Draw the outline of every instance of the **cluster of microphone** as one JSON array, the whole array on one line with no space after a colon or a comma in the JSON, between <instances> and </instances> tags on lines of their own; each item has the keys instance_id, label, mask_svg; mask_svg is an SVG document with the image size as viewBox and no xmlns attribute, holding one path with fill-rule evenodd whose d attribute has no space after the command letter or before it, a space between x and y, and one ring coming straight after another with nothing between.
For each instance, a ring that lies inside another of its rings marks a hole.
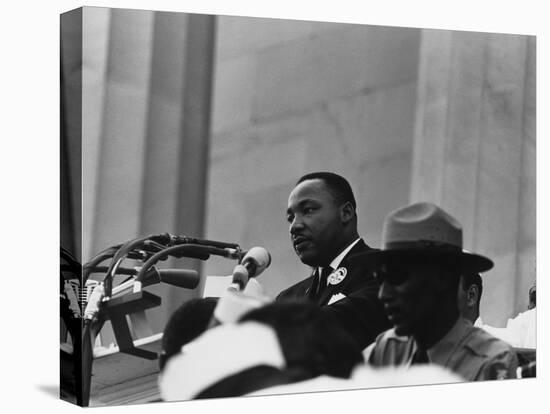
<instances>
[{"instance_id":1,"label":"cluster of microphone","mask_svg":"<svg viewBox=\"0 0 550 414\"><path fill-rule=\"evenodd\" d=\"M93 320L101 309L101 304L113 297L119 296L130 291L139 292L144 287L159 283L165 283L172 286L187 289L195 289L200 283L201 276L195 269L159 269L156 264L170 256L178 258L187 257L206 260L212 255L219 256L230 259L235 259L239 262L232 271L230 290L243 291L249 280L261 274L271 264L271 257L268 251L262 247L253 247L247 251L243 251L237 244L172 235L164 233L135 239L120 245L114 246L102 252L84 266L84 274L86 283L82 316L84 320ZM122 261L127 258L142 260L144 265L130 268L121 266ZM112 279L115 274L129 276L128 280L112 288ZM105 273L104 280L100 282L86 278L92 273ZM112 259L109 266L98 265L106 259Z\"/></svg>"},{"instance_id":2,"label":"cluster of microphone","mask_svg":"<svg viewBox=\"0 0 550 414\"><path fill-rule=\"evenodd\" d=\"M133 312L143 313L146 309L160 305L161 298L149 292L141 291L143 287L161 283L185 289L195 289L201 283L201 277L195 269L164 269L157 267L158 263L171 257L207 260L211 255L238 261L231 275L232 284L227 291L238 293L245 290L250 280L263 272L270 264L271 258L267 250L261 247L254 247L247 251L241 249L239 244L193 238L162 233L133 239L103 250L82 266L67 256L62 248L62 257L66 263L61 265L62 275L62 289L68 309L66 313L71 314L76 322L83 321L82 332L72 332L77 336L72 343L82 343L81 353L75 353L76 365L80 367L77 374L77 400L81 406L87 406L89 401L94 342L105 321L110 319L120 352L148 359L155 359L157 354L135 346L131 336L126 316ZM124 260L130 260L141 264L133 267L123 265ZM112 281L117 276L123 276L127 279L117 284ZM65 275L69 264L72 271L71 276ZM93 273L102 274L102 277L90 277Z\"/></svg>"},{"instance_id":3,"label":"cluster of microphone","mask_svg":"<svg viewBox=\"0 0 550 414\"><path fill-rule=\"evenodd\" d=\"M242 291L250 279L258 276L271 264L271 257L268 251L262 247L254 247L249 250L244 252L240 263L235 266L232 273L232 280L231 287ZM200 279L199 273L195 270L191 269L158 269L155 265L148 270L143 279L143 287L157 283L166 283L175 286L188 289L194 289L199 285Z\"/></svg>"}]
</instances>

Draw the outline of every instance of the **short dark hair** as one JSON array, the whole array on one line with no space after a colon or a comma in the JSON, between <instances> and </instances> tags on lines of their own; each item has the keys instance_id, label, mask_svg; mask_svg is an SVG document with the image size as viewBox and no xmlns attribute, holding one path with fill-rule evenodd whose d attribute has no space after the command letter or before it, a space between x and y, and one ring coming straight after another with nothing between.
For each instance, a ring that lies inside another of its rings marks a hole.
<instances>
[{"instance_id":1,"label":"short dark hair","mask_svg":"<svg viewBox=\"0 0 550 414\"><path fill-rule=\"evenodd\" d=\"M193 298L183 303L170 317L164 330L161 347L161 353L159 357L159 367L162 372L166 364L169 359L180 352L182 346L190 342L206 331L213 314L218 298L208 297L203 298Z\"/></svg>"},{"instance_id":2,"label":"short dark hair","mask_svg":"<svg viewBox=\"0 0 550 414\"><path fill-rule=\"evenodd\" d=\"M479 293L479 298L481 298L483 288L481 275L478 273L474 273L468 272L470 273L465 273L462 275L463 279L463 283L462 287L464 291L467 291L468 289L471 285L475 285L478 287Z\"/></svg>"},{"instance_id":3,"label":"short dark hair","mask_svg":"<svg viewBox=\"0 0 550 414\"><path fill-rule=\"evenodd\" d=\"M349 379L352 370L356 365L363 362L363 357L359 346L346 330L344 330L333 315L324 311L318 305L302 300L293 300L289 300L272 303L250 311L241 318L239 322L252 321L263 323L273 328L276 333L283 354L285 358L287 371L295 381L322 375L326 375Z\"/></svg>"},{"instance_id":4,"label":"short dark hair","mask_svg":"<svg viewBox=\"0 0 550 414\"><path fill-rule=\"evenodd\" d=\"M323 181L337 203L341 205L342 204L349 201L355 210L356 208L356 201L351 187L348 181L343 177L337 174L330 172L312 172L301 177L296 183L297 185L304 181L318 179Z\"/></svg>"}]
</instances>

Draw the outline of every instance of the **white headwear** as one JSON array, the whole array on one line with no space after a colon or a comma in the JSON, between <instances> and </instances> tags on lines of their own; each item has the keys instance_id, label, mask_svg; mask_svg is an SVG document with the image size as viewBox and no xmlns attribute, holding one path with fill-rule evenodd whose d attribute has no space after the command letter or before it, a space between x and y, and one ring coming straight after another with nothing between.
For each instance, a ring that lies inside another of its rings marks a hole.
<instances>
[{"instance_id":1,"label":"white headwear","mask_svg":"<svg viewBox=\"0 0 550 414\"><path fill-rule=\"evenodd\" d=\"M256 366L265 365L281 369L286 365L275 331L266 325L255 322L246 323L221 325L207 331L196 339L183 347L181 354L172 357L168 362L162 374L159 378L159 385L161 396L165 401L184 400L191 399L211 385L227 377Z\"/></svg>"}]
</instances>

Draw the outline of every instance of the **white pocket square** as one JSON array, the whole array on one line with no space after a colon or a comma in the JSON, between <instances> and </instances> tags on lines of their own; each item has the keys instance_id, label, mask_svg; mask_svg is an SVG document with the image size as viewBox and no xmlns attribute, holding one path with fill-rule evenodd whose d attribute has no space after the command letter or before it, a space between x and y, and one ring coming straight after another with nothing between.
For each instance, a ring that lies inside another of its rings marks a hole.
<instances>
[{"instance_id":1,"label":"white pocket square","mask_svg":"<svg viewBox=\"0 0 550 414\"><path fill-rule=\"evenodd\" d=\"M328 305L330 305L344 298L346 298L346 295L342 294L343 293L339 293L334 295L329 299Z\"/></svg>"}]
</instances>

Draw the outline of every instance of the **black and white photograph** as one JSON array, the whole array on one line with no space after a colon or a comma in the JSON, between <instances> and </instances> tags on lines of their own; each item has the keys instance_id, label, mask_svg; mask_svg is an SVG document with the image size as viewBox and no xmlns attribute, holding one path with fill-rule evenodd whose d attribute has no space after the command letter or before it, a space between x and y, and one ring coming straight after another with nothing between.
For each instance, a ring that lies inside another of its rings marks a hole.
<instances>
[{"instance_id":1,"label":"black and white photograph","mask_svg":"<svg viewBox=\"0 0 550 414\"><path fill-rule=\"evenodd\" d=\"M57 353L42 356L58 365L57 384L42 381L37 390L67 407L134 407L247 412L236 403L262 410L281 400L290 407L300 397L300 410L325 406L332 412L377 398L376 410L407 406L405 396L417 394L415 406L433 398L463 400L486 393L500 405L538 412L530 403L541 378L541 317L537 318L537 289L544 285L540 195L540 127L542 32L510 26L434 24L411 20L372 18L345 19L335 14L263 13L250 9L144 6L103 2L51 10L58 32L48 50L59 53L49 74L59 81L48 88L57 135L46 132L56 158L44 155L54 167L54 212L55 252L56 282L49 275L49 301L57 299L50 336L37 343L39 327L29 345L56 340Z\"/></svg>"},{"instance_id":2,"label":"black and white photograph","mask_svg":"<svg viewBox=\"0 0 550 414\"><path fill-rule=\"evenodd\" d=\"M536 162L536 36L448 30L95 7L84 7L61 14L61 311L61 396L84 407L198 399L526 378L536 376Z\"/></svg>"}]
</instances>

